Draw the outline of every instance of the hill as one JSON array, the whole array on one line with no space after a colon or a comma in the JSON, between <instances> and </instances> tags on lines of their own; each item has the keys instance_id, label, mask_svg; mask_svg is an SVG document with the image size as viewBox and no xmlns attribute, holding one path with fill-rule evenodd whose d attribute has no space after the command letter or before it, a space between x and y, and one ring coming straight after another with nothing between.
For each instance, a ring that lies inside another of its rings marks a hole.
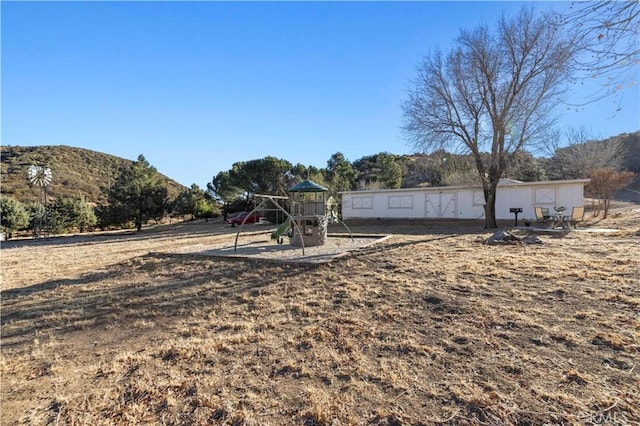
<instances>
[{"instance_id":1,"label":"hill","mask_svg":"<svg viewBox=\"0 0 640 426\"><path fill-rule=\"evenodd\" d=\"M31 165L48 166L52 171L53 178L47 193L53 198L61 196L72 197L78 197L83 196L87 202L97 204L106 203L106 191L117 177L121 168L130 165L133 161L90 150L65 146L1 146L1 160L0 177L2 193L11 196L24 203L36 202L39 198L39 190L31 185L27 179L27 170ZM170 200L174 197L185 187L165 176L161 175L166 180Z\"/></svg>"}]
</instances>

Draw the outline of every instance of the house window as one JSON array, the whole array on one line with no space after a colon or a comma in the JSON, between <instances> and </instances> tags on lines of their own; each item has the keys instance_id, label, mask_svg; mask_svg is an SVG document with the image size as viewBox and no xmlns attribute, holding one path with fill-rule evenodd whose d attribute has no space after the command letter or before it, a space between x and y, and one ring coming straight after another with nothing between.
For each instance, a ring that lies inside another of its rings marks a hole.
<instances>
[{"instance_id":1,"label":"house window","mask_svg":"<svg viewBox=\"0 0 640 426\"><path fill-rule=\"evenodd\" d=\"M413 209L413 196L389 196L388 203L389 201L389 208L394 209Z\"/></svg>"},{"instance_id":2,"label":"house window","mask_svg":"<svg viewBox=\"0 0 640 426\"><path fill-rule=\"evenodd\" d=\"M352 208L355 209L372 209L373 207L373 198L371 197L353 197L352 200Z\"/></svg>"}]
</instances>

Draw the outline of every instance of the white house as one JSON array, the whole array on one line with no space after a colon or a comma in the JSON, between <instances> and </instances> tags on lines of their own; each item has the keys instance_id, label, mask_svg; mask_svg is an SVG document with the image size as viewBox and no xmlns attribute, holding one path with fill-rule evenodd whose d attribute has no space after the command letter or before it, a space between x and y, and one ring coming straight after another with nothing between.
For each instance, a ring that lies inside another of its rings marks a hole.
<instances>
[{"instance_id":1,"label":"white house","mask_svg":"<svg viewBox=\"0 0 640 426\"><path fill-rule=\"evenodd\" d=\"M428 218L477 219L484 219L484 194L481 186L450 186L444 187L409 188L399 189L350 191L342 192L342 219L371 218L423 219ZM569 215L573 206L584 206L584 186L591 180L587 179L531 182L522 182L504 179L497 187L496 200L496 219L514 219L514 214L510 212L510 208L521 208L523 212L518 215L519 219L535 219L534 206L548 207L552 214L556 206L563 206Z\"/></svg>"}]
</instances>

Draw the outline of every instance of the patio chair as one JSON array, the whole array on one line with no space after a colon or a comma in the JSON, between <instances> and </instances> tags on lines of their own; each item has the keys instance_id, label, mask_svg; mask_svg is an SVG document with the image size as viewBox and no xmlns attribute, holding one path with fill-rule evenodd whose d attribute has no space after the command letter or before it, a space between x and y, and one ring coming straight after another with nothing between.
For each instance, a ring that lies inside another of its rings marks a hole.
<instances>
[{"instance_id":1,"label":"patio chair","mask_svg":"<svg viewBox=\"0 0 640 426\"><path fill-rule=\"evenodd\" d=\"M584 219L584 212L585 210L583 206L579 206L577 207L573 207L571 216L565 216L563 217L563 221L570 224L576 229L577 223L583 221Z\"/></svg>"},{"instance_id":2,"label":"patio chair","mask_svg":"<svg viewBox=\"0 0 640 426\"><path fill-rule=\"evenodd\" d=\"M538 222L545 223L550 223L552 219L551 220L551 216L549 213L549 209L547 208L537 206L533 208L535 213L537 223Z\"/></svg>"}]
</instances>

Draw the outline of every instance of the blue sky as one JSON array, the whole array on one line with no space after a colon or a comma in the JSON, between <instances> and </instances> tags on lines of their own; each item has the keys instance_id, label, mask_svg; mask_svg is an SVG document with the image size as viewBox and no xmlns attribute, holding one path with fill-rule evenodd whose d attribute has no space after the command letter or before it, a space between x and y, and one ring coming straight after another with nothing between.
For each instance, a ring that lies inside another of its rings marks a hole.
<instances>
[{"instance_id":1,"label":"blue sky","mask_svg":"<svg viewBox=\"0 0 640 426\"><path fill-rule=\"evenodd\" d=\"M2 39L2 145L67 145L94 150L134 160L142 153L159 171L185 185L195 183L204 188L216 173L230 169L233 163L270 156L322 168L333 153L342 152L350 161L383 151L404 155L413 151L401 135L402 105L419 61L433 48L447 50L461 28L472 28L484 20L492 24L502 12L513 13L522 3L512 2L14 2L1 1ZM595 136L604 137L640 130L638 86L625 90L623 97L610 98L583 108L562 109L561 125L586 126ZM568 3L546 3L537 7L566 7Z\"/></svg>"}]
</instances>

